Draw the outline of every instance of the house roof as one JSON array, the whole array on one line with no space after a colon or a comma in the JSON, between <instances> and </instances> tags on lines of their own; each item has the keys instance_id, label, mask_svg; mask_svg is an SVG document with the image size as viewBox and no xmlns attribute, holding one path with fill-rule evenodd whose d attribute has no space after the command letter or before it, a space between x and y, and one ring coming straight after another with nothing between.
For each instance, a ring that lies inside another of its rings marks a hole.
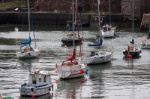
<instances>
[{"instance_id":1,"label":"house roof","mask_svg":"<svg viewBox=\"0 0 150 99\"><path fill-rule=\"evenodd\" d=\"M142 25L146 26L150 26L150 13L148 14L143 14L142 21L141 22L141 26L144 26Z\"/></svg>"}]
</instances>

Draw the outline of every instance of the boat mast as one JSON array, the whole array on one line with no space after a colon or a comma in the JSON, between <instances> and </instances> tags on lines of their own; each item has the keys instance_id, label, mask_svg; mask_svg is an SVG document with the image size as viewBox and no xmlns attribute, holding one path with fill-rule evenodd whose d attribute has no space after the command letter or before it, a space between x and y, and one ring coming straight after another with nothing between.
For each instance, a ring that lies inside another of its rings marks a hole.
<instances>
[{"instance_id":1,"label":"boat mast","mask_svg":"<svg viewBox=\"0 0 150 99\"><path fill-rule=\"evenodd\" d=\"M111 0L109 0L109 25L111 25Z\"/></svg>"},{"instance_id":2,"label":"boat mast","mask_svg":"<svg viewBox=\"0 0 150 99\"><path fill-rule=\"evenodd\" d=\"M28 26L29 36L30 38L30 0L27 0L28 6Z\"/></svg>"},{"instance_id":3,"label":"boat mast","mask_svg":"<svg viewBox=\"0 0 150 99\"><path fill-rule=\"evenodd\" d=\"M134 15L135 17L134 12L135 5L134 4L134 0L132 0L132 33L134 33Z\"/></svg>"},{"instance_id":4,"label":"boat mast","mask_svg":"<svg viewBox=\"0 0 150 99\"><path fill-rule=\"evenodd\" d=\"M100 12L100 6L99 8L100 4L100 0L97 0L98 4L98 8L97 6L98 10L98 14L99 26L100 38L101 36L101 19L100 21L101 17Z\"/></svg>"},{"instance_id":5,"label":"boat mast","mask_svg":"<svg viewBox=\"0 0 150 99\"><path fill-rule=\"evenodd\" d=\"M73 35L73 39L74 37L73 42L73 53L74 59L76 55L75 42L75 36L76 22L76 3L77 1L76 0L72 0L72 21Z\"/></svg>"},{"instance_id":6,"label":"boat mast","mask_svg":"<svg viewBox=\"0 0 150 99\"><path fill-rule=\"evenodd\" d=\"M75 35L74 33L75 29L75 9L74 11L75 7L75 0L72 0L72 26L73 34L73 38ZM75 41L73 39L73 48L75 45Z\"/></svg>"}]
</instances>

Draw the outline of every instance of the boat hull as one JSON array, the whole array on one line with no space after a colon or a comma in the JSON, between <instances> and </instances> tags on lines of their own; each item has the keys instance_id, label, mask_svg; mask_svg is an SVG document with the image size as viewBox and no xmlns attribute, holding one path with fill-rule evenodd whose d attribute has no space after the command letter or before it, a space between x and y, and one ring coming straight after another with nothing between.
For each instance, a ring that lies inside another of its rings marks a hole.
<instances>
[{"instance_id":1,"label":"boat hull","mask_svg":"<svg viewBox=\"0 0 150 99\"><path fill-rule=\"evenodd\" d=\"M53 85L51 84L41 85L37 86L24 84L21 86L20 93L20 95L23 96L30 96L28 97L33 96L35 96L36 97L48 94L50 94L50 91L54 89L52 89L53 87Z\"/></svg>"},{"instance_id":2,"label":"boat hull","mask_svg":"<svg viewBox=\"0 0 150 99\"><path fill-rule=\"evenodd\" d=\"M127 50L123 52L123 56L124 54L125 58L129 58L129 56L130 54L132 58L139 58L140 56L141 51L136 51L128 52Z\"/></svg>"},{"instance_id":3,"label":"boat hull","mask_svg":"<svg viewBox=\"0 0 150 99\"><path fill-rule=\"evenodd\" d=\"M102 35L102 37L107 38L111 38L115 37L115 30L110 30L112 31L105 31L107 32L101 31Z\"/></svg>"},{"instance_id":4,"label":"boat hull","mask_svg":"<svg viewBox=\"0 0 150 99\"><path fill-rule=\"evenodd\" d=\"M84 72L81 72L81 70L84 71L84 67L80 65L75 65L77 66L73 65L75 66L61 66L59 69L59 75L60 79L69 79L74 78L83 77L84 76Z\"/></svg>"},{"instance_id":5,"label":"boat hull","mask_svg":"<svg viewBox=\"0 0 150 99\"><path fill-rule=\"evenodd\" d=\"M73 43L74 41L75 45L79 45L82 44L82 39L74 39L68 38L64 38L60 41L65 45L70 45L71 46L72 45L73 47Z\"/></svg>"},{"instance_id":6,"label":"boat hull","mask_svg":"<svg viewBox=\"0 0 150 99\"><path fill-rule=\"evenodd\" d=\"M38 51L31 51L26 53L22 52L18 52L16 53L17 57L17 58L22 59L27 59L34 58L38 57L39 53Z\"/></svg>"},{"instance_id":7,"label":"boat hull","mask_svg":"<svg viewBox=\"0 0 150 99\"><path fill-rule=\"evenodd\" d=\"M150 44L142 44L141 47L143 49L150 49Z\"/></svg>"},{"instance_id":8,"label":"boat hull","mask_svg":"<svg viewBox=\"0 0 150 99\"><path fill-rule=\"evenodd\" d=\"M106 54L100 55L96 55L87 57L84 59L84 63L89 65L96 64L100 64L108 62L112 61L111 60L111 52L106 52Z\"/></svg>"}]
</instances>

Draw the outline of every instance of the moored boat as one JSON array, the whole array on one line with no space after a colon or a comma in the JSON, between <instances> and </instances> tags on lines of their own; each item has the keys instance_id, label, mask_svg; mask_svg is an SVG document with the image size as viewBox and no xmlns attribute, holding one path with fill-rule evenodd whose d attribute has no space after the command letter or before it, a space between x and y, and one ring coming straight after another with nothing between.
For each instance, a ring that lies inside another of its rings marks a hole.
<instances>
[{"instance_id":1,"label":"moored boat","mask_svg":"<svg viewBox=\"0 0 150 99\"><path fill-rule=\"evenodd\" d=\"M29 42L24 43L26 42L22 42L20 47L17 53L16 52L17 58L22 59L27 59L34 58L38 57L39 53L38 49L34 49L31 45L31 38L29 38Z\"/></svg>"},{"instance_id":2,"label":"moored boat","mask_svg":"<svg viewBox=\"0 0 150 99\"><path fill-rule=\"evenodd\" d=\"M76 55L75 48L72 55L72 56L61 63L59 64L57 64L57 68L56 68L58 72L58 74L60 79L67 79L72 78L83 77L85 74L85 64L82 64L77 58L76 60Z\"/></svg>"},{"instance_id":3,"label":"moored boat","mask_svg":"<svg viewBox=\"0 0 150 99\"><path fill-rule=\"evenodd\" d=\"M91 51L91 55L84 58L84 63L89 65L94 64L100 64L108 62L112 61L111 60L112 53L108 51L98 51L94 52L96 51Z\"/></svg>"},{"instance_id":4,"label":"moored boat","mask_svg":"<svg viewBox=\"0 0 150 99\"><path fill-rule=\"evenodd\" d=\"M102 35L102 37L107 38L111 38L115 37L115 33L116 27L111 27L113 26L107 24L103 26L101 31Z\"/></svg>"},{"instance_id":5,"label":"moored boat","mask_svg":"<svg viewBox=\"0 0 150 99\"><path fill-rule=\"evenodd\" d=\"M17 58L22 59L36 58L39 54L39 53L38 49L34 49L31 45L32 42L31 35L30 29L31 31L30 27L31 29L30 22L30 2L31 1L27 0L28 4L28 30L29 38L21 42L20 49L16 52ZM35 43L35 48L36 46L36 41Z\"/></svg>"},{"instance_id":6,"label":"moored boat","mask_svg":"<svg viewBox=\"0 0 150 99\"><path fill-rule=\"evenodd\" d=\"M133 38L132 41L131 41L129 46L128 44L128 48L125 50L123 52L125 58L139 58L140 57L141 49L140 51L136 45L135 47L134 40Z\"/></svg>"},{"instance_id":7,"label":"moored boat","mask_svg":"<svg viewBox=\"0 0 150 99\"><path fill-rule=\"evenodd\" d=\"M21 85L20 91L20 95L23 96L34 96L36 97L48 94L50 94L50 91L54 90L53 89L53 85L51 81L51 77L50 73L42 71L36 71L38 72L33 72L29 74L29 79L28 83L25 83Z\"/></svg>"},{"instance_id":8,"label":"moored boat","mask_svg":"<svg viewBox=\"0 0 150 99\"><path fill-rule=\"evenodd\" d=\"M76 34L74 37L74 34L70 34L70 32L67 36L62 38L61 41L63 44L63 45L72 46L74 41L75 45L79 45L83 43L82 42L83 39L79 37L76 37Z\"/></svg>"}]
</instances>

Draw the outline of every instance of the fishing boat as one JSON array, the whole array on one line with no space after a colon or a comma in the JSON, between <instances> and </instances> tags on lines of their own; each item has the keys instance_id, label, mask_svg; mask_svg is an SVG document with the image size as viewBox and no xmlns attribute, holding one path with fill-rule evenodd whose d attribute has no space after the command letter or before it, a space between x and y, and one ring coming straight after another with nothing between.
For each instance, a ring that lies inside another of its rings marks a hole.
<instances>
[{"instance_id":1,"label":"fishing boat","mask_svg":"<svg viewBox=\"0 0 150 99\"><path fill-rule=\"evenodd\" d=\"M34 96L36 97L48 94L50 94L50 93L53 89L53 85L51 81L51 77L50 73L49 73L45 71L38 71L34 72L31 72L29 75L29 79L28 83L25 83L21 85L20 91L20 95L23 96L29 96L33 97Z\"/></svg>"},{"instance_id":2,"label":"fishing boat","mask_svg":"<svg viewBox=\"0 0 150 99\"><path fill-rule=\"evenodd\" d=\"M133 36L132 35L132 40L131 40L129 45L127 46L127 50L126 48L123 52L124 57L127 58L132 58L130 59L139 58L140 57L141 51L137 46L135 43ZM135 9L134 4L134 0L132 2L132 33L134 33L134 7Z\"/></svg>"},{"instance_id":3,"label":"fishing boat","mask_svg":"<svg viewBox=\"0 0 150 99\"><path fill-rule=\"evenodd\" d=\"M20 42L20 47L18 51L16 52L17 58L22 59L34 58L38 57L39 53L38 49L36 48L34 49L31 45L32 42L30 30L30 5L28 0L28 24L29 38ZM35 48L36 46L36 41L35 43Z\"/></svg>"},{"instance_id":4,"label":"fishing boat","mask_svg":"<svg viewBox=\"0 0 150 99\"><path fill-rule=\"evenodd\" d=\"M139 58L140 56L141 50L139 50L137 46L134 44L134 39L132 39L132 40L128 46L128 48L123 51L123 53L126 59L127 58Z\"/></svg>"},{"instance_id":5,"label":"fishing boat","mask_svg":"<svg viewBox=\"0 0 150 99\"><path fill-rule=\"evenodd\" d=\"M99 50L93 51L91 51L91 54L83 59L84 63L89 65L94 64L99 64L109 62L111 61L112 52L111 51L103 50L97 49ZM101 28L100 25L101 27L100 20L100 14L99 10L100 12L99 8L100 4L100 0L96 0L98 1L98 9L99 23L99 32L101 37Z\"/></svg>"},{"instance_id":6,"label":"fishing boat","mask_svg":"<svg viewBox=\"0 0 150 99\"><path fill-rule=\"evenodd\" d=\"M78 26L82 26L80 25L82 24L80 19L81 19L78 14L78 9L74 10L73 8L72 11L72 15L73 19L72 17L73 20L72 23L71 27L73 28L69 30L72 30L70 31L68 31L66 37L63 37L61 40L61 42L64 44L62 45L73 46L73 41L75 45L81 45L83 40L83 38L81 37L79 32L73 33L71 31L78 31L76 30L80 27ZM73 22L75 20L73 18L76 18L78 22ZM76 5L75 5L77 9L78 7L78 1ZM76 12L76 16L75 14ZM76 24L77 23L79 24Z\"/></svg>"},{"instance_id":7,"label":"fishing boat","mask_svg":"<svg viewBox=\"0 0 150 99\"><path fill-rule=\"evenodd\" d=\"M62 62L63 63L57 64L56 70L57 68L58 74L60 79L67 79L72 78L83 77L85 73L84 67L85 69L85 64L82 64L80 60L76 58L76 50L75 45L75 41L73 38L73 51L71 57L68 58ZM77 22L79 21L75 21L78 19L77 12L78 11L76 11L78 7L77 6L77 0L73 0L73 10L74 8L73 12L74 10L73 17L73 24L76 24L77 24L77 27L79 23ZM77 28L78 32L79 34L79 28ZM73 26L74 29L74 25ZM75 33L74 31L73 33Z\"/></svg>"},{"instance_id":8,"label":"fishing boat","mask_svg":"<svg viewBox=\"0 0 150 99\"><path fill-rule=\"evenodd\" d=\"M102 33L102 37L107 38L112 38L116 36L115 31L116 31L116 27L113 27L111 24L111 1L109 0L109 24L104 24L106 25L102 26L101 33Z\"/></svg>"}]
</instances>

